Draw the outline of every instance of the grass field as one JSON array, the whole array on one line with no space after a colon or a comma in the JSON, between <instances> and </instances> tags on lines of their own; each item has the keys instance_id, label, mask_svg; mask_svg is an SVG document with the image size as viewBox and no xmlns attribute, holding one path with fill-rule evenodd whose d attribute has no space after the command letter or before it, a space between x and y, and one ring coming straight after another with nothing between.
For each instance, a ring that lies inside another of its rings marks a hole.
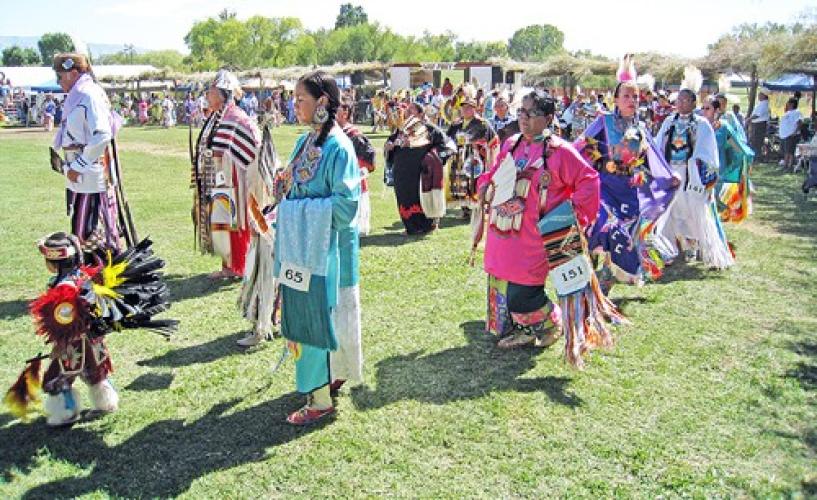
<instances>
[{"instance_id":1,"label":"grass field","mask_svg":"<svg viewBox=\"0 0 817 500\"><path fill-rule=\"evenodd\" d=\"M282 350L281 340L244 352L234 344L248 326L236 312L237 283L211 282L206 274L219 268L217 259L193 252L186 129L124 129L119 140L128 193L140 234L154 237L157 251L168 261L167 275L175 300L169 316L182 320L179 334L169 342L142 330L109 337L121 399L120 412L61 431L48 430L41 419L27 426L0 414L0 497L185 497L196 498L357 496L434 497L778 497L817 496L817 202L803 200L798 176L777 174L771 165L756 168L755 212L749 222L726 228L737 249L739 265L725 273L710 272L699 265L676 264L661 282L641 288L617 287L612 294L634 325L621 329L613 351L592 354L585 372L573 371L562 362L561 350L500 352L483 333L485 275L467 264L469 228L452 217L444 220L440 231L424 239L404 239L392 192L381 185L382 160L372 182L373 234L362 240L361 269L366 386L343 392L336 421L305 430L286 426L284 416L303 402L293 391L293 363L289 360L274 376L270 373ZM0 129L0 148L6 191L0 202L0 382L10 386L29 357L44 349L26 313L26 302L42 291L48 276L33 242L45 233L67 228L61 179L47 168L48 135ZM298 129L285 127L274 132L281 156L289 155Z\"/></svg>"}]
</instances>

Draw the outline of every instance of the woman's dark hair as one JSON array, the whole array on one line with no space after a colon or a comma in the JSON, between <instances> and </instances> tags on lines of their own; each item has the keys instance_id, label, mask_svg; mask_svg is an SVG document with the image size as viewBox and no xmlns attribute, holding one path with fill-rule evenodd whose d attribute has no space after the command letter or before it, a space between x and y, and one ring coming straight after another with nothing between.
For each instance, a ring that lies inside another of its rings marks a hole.
<instances>
[{"instance_id":1,"label":"woman's dark hair","mask_svg":"<svg viewBox=\"0 0 817 500\"><path fill-rule=\"evenodd\" d=\"M546 116L555 114L555 102L553 98L542 95L534 91L526 95L523 99L530 100L534 108L538 109L544 112Z\"/></svg>"},{"instance_id":2,"label":"woman's dark hair","mask_svg":"<svg viewBox=\"0 0 817 500\"><path fill-rule=\"evenodd\" d=\"M706 102L713 107L716 111L720 111L721 109L721 105L719 99L719 94L718 94L711 96L707 97Z\"/></svg>"},{"instance_id":3,"label":"woman's dark hair","mask_svg":"<svg viewBox=\"0 0 817 500\"><path fill-rule=\"evenodd\" d=\"M697 101L697 97L695 92L693 90L686 88L679 90L679 94L680 96L683 92L689 95L691 100L695 103Z\"/></svg>"},{"instance_id":4,"label":"woman's dark hair","mask_svg":"<svg viewBox=\"0 0 817 500\"><path fill-rule=\"evenodd\" d=\"M424 112L424 109L422 105L416 102L412 102L409 106L410 107L412 111L422 113Z\"/></svg>"},{"instance_id":5,"label":"woman's dark hair","mask_svg":"<svg viewBox=\"0 0 817 500\"><path fill-rule=\"evenodd\" d=\"M322 71L316 71L307 74L301 77L297 82L316 100L323 96L327 97L326 109L328 113L328 119L322 126L321 130L315 144L317 146L322 146L335 123L335 119L337 111L341 103L340 92L334 77Z\"/></svg>"}]
</instances>

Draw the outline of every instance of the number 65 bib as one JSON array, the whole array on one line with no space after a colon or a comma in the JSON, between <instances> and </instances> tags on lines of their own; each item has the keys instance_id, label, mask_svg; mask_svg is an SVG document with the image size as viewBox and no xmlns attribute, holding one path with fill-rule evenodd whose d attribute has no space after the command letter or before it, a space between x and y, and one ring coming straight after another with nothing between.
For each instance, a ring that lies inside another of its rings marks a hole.
<instances>
[{"instance_id":1,"label":"number 65 bib","mask_svg":"<svg viewBox=\"0 0 817 500\"><path fill-rule=\"evenodd\" d=\"M287 262L282 262L278 278L280 284L287 286L295 290L308 293L311 279L311 273L309 269Z\"/></svg>"}]
</instances>

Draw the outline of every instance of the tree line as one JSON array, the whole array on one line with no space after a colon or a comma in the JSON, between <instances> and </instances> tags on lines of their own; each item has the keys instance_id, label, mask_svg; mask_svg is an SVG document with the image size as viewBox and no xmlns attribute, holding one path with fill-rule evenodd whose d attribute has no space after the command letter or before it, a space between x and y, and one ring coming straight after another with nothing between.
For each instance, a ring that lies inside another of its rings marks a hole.
<instances>
[{"instance_id":1,"label":"tree line","mask_svg":"<svg viewBox=\"0 0 817 500\"><path fill-rule=\"evenodd\" d=\"M224 9L218 16L195 22L184 39L190 51L189 56L173 50L165 50L137 53L127 44L121 52L92 58L95 64L145 64L181 71L211 71L223 67L237 69L321 65L343 62L436 62L483 61L493 57L529 62L553 61L560 58L572 65L565 69L573 86L589 76L574 68L576 62L589 62L610 59L583 51L568 53L563 46L564 33L555 26L547 24L530 25L519 29L508 40L486 41L463 41L451 32L404 36L370 20L362 7L348 3L341 6L334 27L308 30L298 18L254 16L241 21L234 11ZM791 24L743 24L732 29L710 45L706 56L694 61L669 55L648 53L652 61L648 65L666 77L680 75L685 64L692 62L709 74L731 70L750 74L752 87L750 101L760 78L767 78L796 67L804 62L817 61L817 8L803 12L799 21ZM74 50L71 38L63 33L46 33L39 41L38 50L10 46L2 52L3 65L10 66L49 64L55 52Z\"/></svg>"},{"instance_id":2,"label":"tree line","mask_svg":"<svg viewBox=\"0 0 817 500\"><path fill-rule=\"evenodd\" d=\"M450 31L440 34L425 32L419 36L403 36L376 22L370 22L362 7L343 4L333 27L307 31L299 18L254 16L240 21L234 11L223 10L218 16L194 23L184 39L190 51L187 57L174 49L136 53L131 46L125 46L121 52L93 57L95 64L150 64L157 67L185 71L208 71L227 66L237 69L317 65L329 65L340 62L367 62L412 61L433 62L482 61L494 57L508 57L522 61L540 61L563 50L564 33L556 27L548 24L527 26L518 30L509 40L489 41L463 41ZM47 33L40 39L40 53L29 48L9 47L3 51L3 66L48 65L55 52L74 50L70 37L62 33Z\"/></svg>"}]
</instances>

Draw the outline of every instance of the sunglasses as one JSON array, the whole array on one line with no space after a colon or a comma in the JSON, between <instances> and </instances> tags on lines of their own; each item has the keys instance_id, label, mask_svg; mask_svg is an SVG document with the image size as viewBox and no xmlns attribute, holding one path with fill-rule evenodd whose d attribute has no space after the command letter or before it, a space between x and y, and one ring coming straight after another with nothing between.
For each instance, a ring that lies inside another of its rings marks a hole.
<instances>
[{"instance_id":1,"label":"sunglasses","mask_svg":"<svg viewBox=\"0 0 817 500\"><path fill-rule=\"evenodd\" d=\"M527 110L523 108L518 111L519 117L528 117L526 118L543 117L547 114L542 110L536 109Z\"/></svg>"}]
</instances>

